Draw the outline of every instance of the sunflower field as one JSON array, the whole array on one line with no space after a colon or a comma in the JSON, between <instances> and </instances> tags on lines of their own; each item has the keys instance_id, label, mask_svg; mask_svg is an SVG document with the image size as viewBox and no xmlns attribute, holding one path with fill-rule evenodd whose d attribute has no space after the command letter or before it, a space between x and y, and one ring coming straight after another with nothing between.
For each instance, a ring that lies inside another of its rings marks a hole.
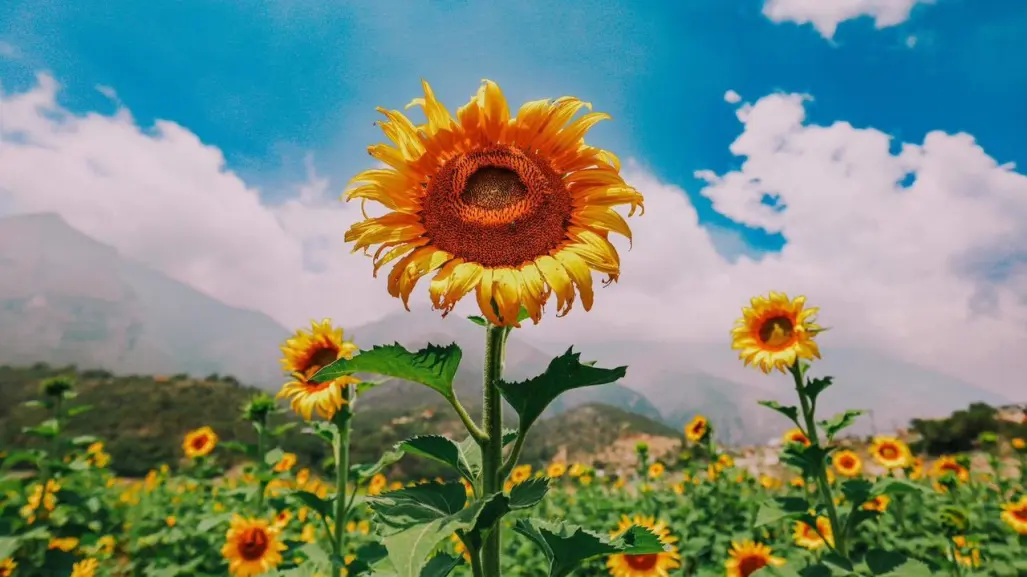
<instances>
[{"instance_id":1,"label":"sunflower field","mask_svg":"<svg viewBox=\"0 0 1027 577\"><path fill-rule=\"evenodd\" d=\"M558 318L579 302L587 312L593 305L593 272L604 274L611 285L620 275L620 255L609 239L612 232L631 239L631 230L615 208L626 204L641 215L644 198L621 178L616 156L584 143L585 132L606 116L575 98L527 102L512 116L500 87L489 81L453 117L424 82L424 96L412 102L423 109L427 122L418 126L400 111L384 110L380 127L391 142L367 149L384 166L357 174L346 199L380 204L388 211L353 225L345 236L357 251L374 249L374 273L391 262L387 290L406 305L418 280L430 274L430 302L445 315L473 290L485 346L481 420L472 419L452 386L464 352L456 345L429 345L413 352L396 343L357 349L329 319L298 331L281 346L284 383L276 398L257 394L241 409L240 418L254 428L256 442L221 441L213 427L200 427L179 440L182 460L154 470L138 481L113 475L103 438L67 435L66 427L90 407L77 404L72 378L46 378L31 404L47 417L24 432L39 441L31 447L5 447L0 462L0 577L320 576L325 577L565 576L660 577L696 575L757 576L1027 576L1027 451L1023 438L983 437L980 458L952 454L927 463L897 437L879 437L862 447L844 435L863 411L819 415L817 400L845 384L815 373L821 327L806 299L773 292L752 299L729 334L743 364L777 375L795 391L795 405L759 402L780 415L783 443L775 467L757 467L717 441L716 424L699 415L683 429L688 458L669 463L652 458L645 443L637 445L637 467L609 472L584 463L549 462L540 471L520 461L528 433L554 399L573 389L617 382L629 368L606 368L568 349L536 377L515 383L503 379L506 340L524 321L541 322L544 305L555 295ZM390 378L420 383L444 398L467 432L461 436L423 435L403 440L372 462L354 462L351 455L362 393ZM300 467L284 438L288 426L271 426L280 402L302 419L304 432L324 443L331 458L318 470ZM444 465L449 475L412 482L388 478L393 465L414 456ZM225 467L227 455L246 458L241 472ZM516 412L516 422L504 424L503 402Z\"/></svg>"}]
</instances>

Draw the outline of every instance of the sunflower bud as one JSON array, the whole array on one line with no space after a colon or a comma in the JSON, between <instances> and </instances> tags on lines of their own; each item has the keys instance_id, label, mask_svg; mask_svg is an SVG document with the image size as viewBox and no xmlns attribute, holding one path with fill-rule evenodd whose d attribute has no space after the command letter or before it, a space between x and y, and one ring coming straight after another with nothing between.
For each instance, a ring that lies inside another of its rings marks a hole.
<instances>
[{"instance_id":1,"label":"sunflower bud","mask_svg":"<svg viewBox=\"0 0 1027 577\"><path fill-rule=\"evenodd\" d=\"M276 412L277 407L274 399L265 393L258 393L249 399L242 407L242 416L244 420L255 423L265 423L269 415Z\"/></svg>"},{"instance_id":2,"label":"sunflower bud","mask_svg":"<svg viewBox=\"0 0 1027 577\"><path fill-rule=\"evenodd\" d=\"M43 396L53 399L63 398L74 389L74 379L64 376L59 376L43 380L40 386L40 391Z\"/></svg>"},{"instance_id":3,"label":"sunflower bud","mask_svg":"<svg viewBox=\"0 0 1027 577\"><path fill-rule=\"evenodd\" d=\"M944 532L946 536L951 537L966 534L970 525L968 514L963 509L950 506L942 508L938 515Z\"/></svg>"}]
</instances>

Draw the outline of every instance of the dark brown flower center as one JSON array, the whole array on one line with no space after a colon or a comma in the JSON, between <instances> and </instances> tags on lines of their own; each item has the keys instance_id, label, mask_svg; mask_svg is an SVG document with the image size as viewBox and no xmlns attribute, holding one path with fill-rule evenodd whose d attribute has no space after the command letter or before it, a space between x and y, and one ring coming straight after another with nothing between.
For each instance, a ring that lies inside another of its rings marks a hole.
<instances>
[{"instance_id":1,"label":"dark brown flower center","mask_svg":"<svg viewBox=\"0 0 1027 577\"><path fill-rule=\"evenodd\" d=\"M760 327L758 332L760 340L765 344L774 347L787 345L793 339L794 328L794 324L790 318L783 316L778 316L766 319Z\"/></svg>"},{"instance_id":2,"label":"dark brown flower center","mask_svg":"<svg viewBox=\"0 0 1027 577\"><path fill-rule=\"evenodd\" d=\"M894 446L890 445L885 445L880 448L879 453L883 459L891 460L898 457L898 450Z\"/></svg>"},{"instance_id":3,"label":"dark brown flower center","mask_svg":"<svg viewBox=\"0 0 1027 577\"><path fill-rule=\"evenodd\" d=\"M742 577L748 577L760 569L767 565L767 560L762 556L754 555L750 554L743 557L739 562L739 570Z\"/></svg>"},{"instance_id":4,"label":"dark brown flower center","mask_svg":"<svg viewBox=\"0 0 1027 577\"><path fill-rule=\"evenodd\" d=\"M507 146L493 146L455 157L447 161L427 185L421 216L426 235L436 247L470 262L476 262L489 267L516 267L549 253L564 241L569 224L572 206L571 197L560 175L555 172L548 162L531 153Z\"/></svg>"},{"instance_id":5,"label":"dark brown flower center","mask_svg":"<svg viewBox=\"0 0 1027 577\"><path fill-rule=\"evenodd\" d=\"M855 466L855 462L852 457L845 455L840 460L840 464L842 468L847 469L853 468Z\"/></svg>"},{"instance_id":6,"label":"dark brown flower center","mask_svg":"<svg viewBox=\"0 0 1027 577\"><path fill-rule=\"evenodd\" d=\"M194 437L191 444L192 448L198 450L203 448L207 445L208 441L207 435L203 434Z\"/></svg>"},{"instance_id":7,"label":"dark brown flower center","mask_svg":"<svg viewBox=\"0 0 1027 577\"><path fill-rule=\"evenodd\" d=\"M638 570L650 570L657 566L659 558L659 554L647 554L643 555L625 555L624 558L627 565L633 569Z\"/></svg>"},{"instance_id":8,"label":"dark brown flower center","mask_svg":"<svg viewBox=\"0 0 1027 577\"><path fill-rule=\"evenodd\" d=\"M270 539L266 531L261 528L251 528L246 530L239 540L238 550L241 556L248 561L260 560L268 549L270 543Z\"/></svg>"},{"instance_id":9,"label":"dark brown flower center","mask_svg":"<svg viewBox=\"0 0 1027 577\"><path fill-rule=\"evenodd\" d=\"M1027 506L1020 506L1022 507L1015 508L1011 510L1011 515L1019 521L1027 522Z\"/></svg>"}]
</instances>

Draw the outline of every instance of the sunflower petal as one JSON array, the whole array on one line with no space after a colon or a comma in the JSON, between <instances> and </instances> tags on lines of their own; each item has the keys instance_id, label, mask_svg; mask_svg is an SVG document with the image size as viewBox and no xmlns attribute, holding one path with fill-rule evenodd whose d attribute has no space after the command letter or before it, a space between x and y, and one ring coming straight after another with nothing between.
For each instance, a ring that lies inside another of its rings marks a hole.
<instances>
[{"instance_id":1,"label":"sunflower petal","mask_svg":"<svg viewBox=\"0 0 1027 577\"><path fill-rule=\"evenodd\" d=\"M479 284L483 274L483 267L477 263L465 262L461 259L453 259L445 264L431 281L429 292L434 308L442 310L444 316L452 311L458 301Z\"/></svg>"},{"instance_id":2,"label":"sunflower petal","mask_svg":"<svg viewBox=\"0 0 1027 577\"><path fill-rule=\"evenodd\" d=\"M556 253L554 256L560 263L567 272L571 279L577 287L584 310L589 311L593 303L593 285L591 271L586 262L579 256L571 251L563 250Z\"/></svg>"},{"instance_id":3,"label":"sunflower petal","mask_svg":"<svg viewBox=\"0 0 1027 577\"><path fill-rule=\"evenodd\" d=\"M477 287L476 295L479 307L483 315L490 322L495 325L502 324L496 314L492 305L493 299L493 291L494 273L493 269L483 268L481 279Z\"/></svg>"},{"instance_id":4,"label":"sunflower petal","mask_svg":"<svg viewBox=\"0 0 1027 577\"><path fill-rule=\"evenodd\" d=\"M535 263L547 283L557 298L557 316L564 316L572 307L575 297L574 287L567 272L555 258L547 255L537 258Z\"/></svg>"}]
</instances>

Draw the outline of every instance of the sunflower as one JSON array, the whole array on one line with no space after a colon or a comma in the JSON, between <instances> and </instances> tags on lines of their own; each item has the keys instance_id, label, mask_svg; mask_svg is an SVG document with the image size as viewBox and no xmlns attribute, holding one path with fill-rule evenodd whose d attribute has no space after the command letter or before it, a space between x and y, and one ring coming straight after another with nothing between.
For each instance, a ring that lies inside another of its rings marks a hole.
<instances>
[{"instance_id":1,"label":"sunflower","mask_svg":"<svg viewBox=\"0 0 1027 577\"><path fill-rule=\"evenodd\" d=\"M633 526L645 527L658 536L661 543L665 546L665 551L658 553L637 555L621 554L611 555L608 559L607 566L612 577L668 577L670 570L681 567L681 557L675 544L679 539L672 535L665 522L641 515L636 515L633 519L625 515L621 518L618 528L611 532L611 536L616 538Z\"/></svg>"},{"instance_id":2,"label":"sunflower","mask_svg":"<svg viewBox=\"0 0 1027 577\"><path fill-rule=\"evenodd\" d=\"M233 577L255 577L271 570L282 562L282 553L287 547L278 541L278 529L265 520L259 519L247 519L235 514L226 535L226 541L221 550L222 555L229 563L229 571Z\"/></svg>"},{"instance_id":3,"label":"sunflower","mask_svg":"<svg viewBox=\"0 0 1027 577\"><path fill-rule=\"evenodd\" d=\"M850 450L838 450L832 457L832 463L836 471L843 476L852 478L860 475L863 465L862 461L856 453Z\"/></svg>"},{"instance_id":4,"label":"sunflower","mask_svg":"<svg viewBox=\"0 0 1027 577\"><path fill-rule=\"evenodd\" d=\"M707 418L701 415L697 415L685 426L685 434L687 439L694 443L698 443L702 441L707 434L709 426Z\"/></svg>"},{"instance_id":5,"label":"sunflower","mask_svg":"<svg viewBox=\"0 0 1027 577\"><path fill-rule=\"evenodd\" d=\"M346 402L343 392L343 387L360 382L356 377L346 376L323 383L313 383L309 380L322 368L339 359L350 359L359 350L353 343L344 341L342 329L333 328L328 318L319 323L312 322L310 332L299 330L281 346L283 357L280 362L284 371L292 376L293 380L285 384L276 398L290 397L293 410L305 419L310 420L314 411L326 419L331 419Z\"/></svg>"},{"instance_id":6,"label":"sunflower","mask_svg":"<svg viewBox=\"0 0 1027 577\"><path fill-rule=\"evenodd\" d=\"M471 563L471 556L463 541L457 533L453 533L450 538L453 548L454 553L462 557L468 565Z\"/></svg>"},{"instance_id":7,"label":"sunflower","mask_svg":"<svg viewBox=\"0 0 1027 577\"><path fill-rule=\"evenodd\" d=\"M1010 441L1012 448L1018 451L1024 451L1027 447L1027 441L1023 438L1018 437L1014 438Z\"/></svg>"},{"instance_id":8,"label":"sunflower","mask_svg":"<svg viewBox=\"0 0 1027 577\"><path fill-rule=\"evenodd\" d=\"M11 577L13 573L17 566L17 563L13 559L9 558L5 558L0 561L0 577Z\"/></svg>"},{"instance_id":9,"label":"sunflower","mask_svg":"<svg viewBox=\"0 0 1027 577\"><path fill-rule=\"evenodd\" d=\"M870 450L872 458L885 468L889 469L904 468L909 466L912 456L909 447L902 441L894 437L878 436L873 439Z\"/></svg>"},{"instance_id":10,"label":"sunflower","mask_svg":"<svg viewBox=\"0 0 1027 577\"><path fill-rule=\"evenodd\" d=\"M280 459L275 464L273 470L278 473L282 473L287 472L293 468L297 461L297 455L293 453L283 453Z\"/></svg>"},{"instance_id":11,"label":"sunflower","mask_svg":"<svg viewBox=\"0 0 1027 577\"><path fill-rule=\"evenodd\" d=\"M782 441L786 444L798 444L806 447L810 446L811 442L802 430L798 428L793 428L785 433L782 438Z\"/></svg>"},{"instance_id":12,"label":"sunflower","mask_svg":"<svg viewBox=\"0 0 1027 577\"><path fill-rule=\"evenodd\" d=\"M210 454L214 449L218 441L218 437L211 427L204 426L187 433L184 438L182 446L186 456L190 458L199 458Z\"/></svg>"},{"instance_id":13,"label":"sunflower","mask_svg":"<svg viewBox=\"0 0 1027 577\"><path fill-rule=\"evenodd\" d=\"M953 547L952 553L955 562L964 567L972 568L979 567L981 562L981 555L976 543L968 541L965 536L952 536Z\"/></svg>"},{"instance_id":14,"label":"sunflower","mask_svg":"<svg viewBox=\"0 0 1027 577\"><path fill-rule=\"evenodd\" d=\"M802 296L789 300L786 294L771 292L768 297L755 297L751 299L751 307L742 308L743 317L736 321L736 327L732 329L732 348L740 351L739 356L746 366L752 364L767 374L775 368L783 372L800 358L807 359L820 358L819 348L813 339L823 329L813 322L818 308L804 309L806 299Z\"/></svg>"},{"instance_id":15,"label":"sunflower","mask_svg":"<svg viewBox=\"0 0 1027 577\"><path fill-rule=\"evenodd\" d=\"M567 466L564 462L560 461L554 461L548 465L546 472L547 476L554 479L562 477L567 471Z\"/></svg>"},{"instance_id":16,"label":"sunflower","mask_svg":"<svg viewBox=\"0 0 1027 577\"><path fill-rule=\"evenodd\" d=\"M875 511L880 513L884 513L890 503L891 498L887 495L882 495L884 494L873 497L862 505L862 509L870 511Z\"/></svg>"},{"instance_id":17,"label":"sunflower","mask_svg":"<svg viewBox=\"0 0 1027 577\"><path fill-rule=\"evenodd\" d=\"M509 478L510 482L514 485L520 484L530 478L532 473L532 468L530 464L525 464L514 467L511 471Z\"/></svg>"},{"instance_id":18,"label":"sunflower","mask_svg":"<svg viewBox=\"0 0 1027 577\"><path fill-rule=\"evenodd\" d=\"M816 518L816 530L808 524L802 521L796 521L794 525L793 534L793 539L796 545L811 550L819 549L825 545L825 539L833 546L834 545L832 528L828 518L822 516Z\"/></svg>"},{"instance_id":19,"label":"sunflower","mask_svg":"<svg viewBox=\"0 0 1027 577\"><path fill-rule=\"evenodd\" d=\"M656 479L663 475L665 471L665 467L663 463L659 462L655 462L648 466L647 474L649 478Z\"/></svg>"},{"instance_id":20,"label":"sunflower","mask_svg":"<svg viewBox=\"0 0 1027 577\"><path fill-rule=\"evenodd\" d=\"M519 326L518 315L522 305L535 324L541 319L544 305L555 292L559 317L571 310L577 292L586 311L593 305L592 270L607 275L607 283L618 280L620 269L619 255L607 237L613 232L631 238L630 228L614 207L629 204L631 215L644 204L642 195L622 180L618 159L609 152L583 144L586 131L609 115L592 111L573 121L576 112L591 105L572 97L528 102L512 118L504 95L496 83L485 80L475 96L453 116L437 99L427 82L422 82L425 97L412 101L423 109L428 123L417 126L400 111L377 109L387 118L378 124L394 145L380 144L367 148L371 156L389 166L363 171L353 178L345 200L377 201L391 212L354 224L344 237L357 251L380 245L373 258L375 271L398 258L388 278L388 292L406 305L417 280L435 271L429 290L433 308L447 314L472 289L482 313L494 325Z\"/></svg>"},{"instance_id":21,"label":"sunflower","mask_svg":"<svg viewBox=\"0 0 1027 577\"><path fill-rule=\"evenodd\" d=\"M88 558L73 564L72 571L70 577L93 577L99 567L99 564L97 560L92 558Z\"/></svg>"},{"instance_id":22,"label":"sunflower","mask_svg":"<svg viewBox=\"0 0 1027 577\"><path fill-rule=\"evenodd\" d=\"M729 554L729 558L725 563L727 577L748 577L760 569L767 566L779 567L785 564L785 559L772 556L772 549L766 545L749 541L733 542Z\"/></svg>"},{"instance_id":23,"label":"sunflower","mask_svg":"<svg viewBox=\"0 0 1027 577\"><path fill-rule=\"evenodd\" d=\"M1018 501L1007 503L1002 506L1003 511L1001 515L1002 521L1009 525L1015 531L1021 535L1027 535L1027 495L1023 495Z\"/></svg>"},{"instance_id":24,"label":"sunflower","mask_svg":"<svg viewBox=\"0 0 1027 577\"><path fill-rule=\"evenodd\" d=\"M369 482L367 492L371 496L375 496L380 494L387 489L388 481L384 474L378 473L373 476Z\"/></svg>"},{"instance_id":25,"label":"sunflower","mask_svg":"<svg viewBox=\"0 0 1027 577\"><path fill-rule=\"evenodd\" d=\"M969 470L961 464L953 456L943 456L933 463L933 473L938 477L945 477L951 475L954 479L964 483L969 481L970 475Z\"/></svg>"}]
</instances>

